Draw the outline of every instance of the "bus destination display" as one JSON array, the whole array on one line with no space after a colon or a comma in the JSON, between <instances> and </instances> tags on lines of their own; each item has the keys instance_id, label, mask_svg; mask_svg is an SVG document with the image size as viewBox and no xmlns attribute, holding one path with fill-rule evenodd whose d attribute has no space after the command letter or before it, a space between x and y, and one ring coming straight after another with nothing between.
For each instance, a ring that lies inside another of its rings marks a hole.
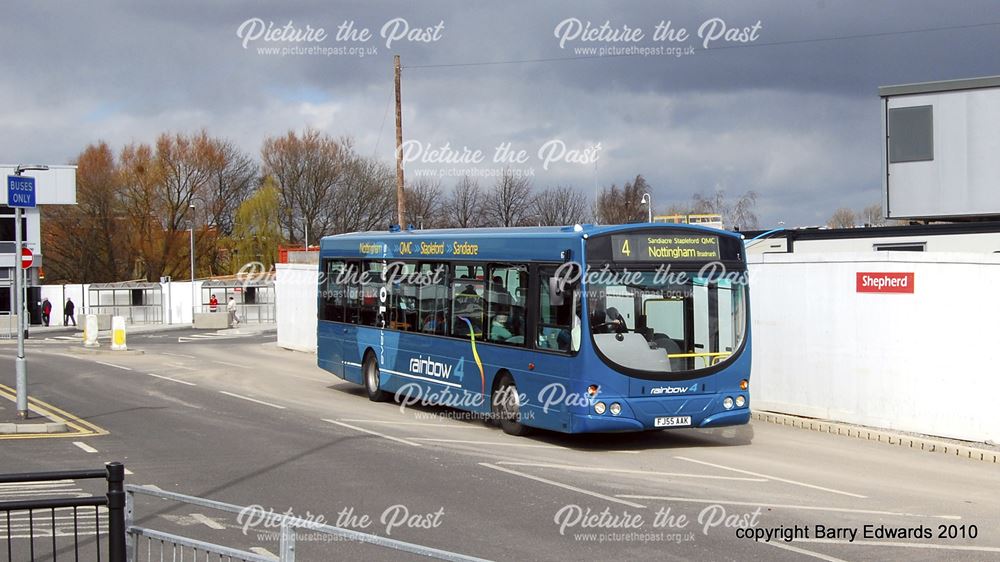
<instances>
[{"instance_id":1,"label":"bus destination display","mask_svg":"<svg viewBox=\"0 0 1000 562\"><path fill-rule=\"evenodd\" d=\"M659 234L639 235L634 234L612 236L613 260L621 262L658 262L713 261L720 260L719 238L715 236L702 236L687 234L677 234L669 235Z\"/></svg>"}]
</instances>

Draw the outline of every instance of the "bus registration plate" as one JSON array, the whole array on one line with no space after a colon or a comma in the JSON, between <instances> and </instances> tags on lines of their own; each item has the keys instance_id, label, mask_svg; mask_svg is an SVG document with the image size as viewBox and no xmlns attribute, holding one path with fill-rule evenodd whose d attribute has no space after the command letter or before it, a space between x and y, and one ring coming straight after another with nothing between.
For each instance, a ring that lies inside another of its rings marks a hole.
<instances>
[{"instance_id":1,"label":"bus registration plate","mask_svg":"<svg viewBox=\"0 0 1000 562\"><path fill-rule=\"evenodd\" d=\"M656 417L654 420L654 427L666 427L689 426L691 425L691 416L672 416L670 417Z\"/></svg>"}]
</instances>

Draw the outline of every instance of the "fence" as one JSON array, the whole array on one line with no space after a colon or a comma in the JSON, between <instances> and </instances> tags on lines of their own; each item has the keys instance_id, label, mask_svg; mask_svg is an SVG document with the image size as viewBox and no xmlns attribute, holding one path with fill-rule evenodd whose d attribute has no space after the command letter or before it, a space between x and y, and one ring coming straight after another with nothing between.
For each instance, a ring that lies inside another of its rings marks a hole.
<instances>
[{"instance_id":1,"label":"fence","mask_svg":"<svg viewBox=\"0 0 1000 562\"><path fill-rule=\"evenodd\" d=\"M21 484L25 495L45 495L46 488L68 480L105 479L107 483L107 494L102 496L66 497L9 501L0 502L0 514L5 515L5 525L0 528L0 537L5 538L7 562L27 560L34 561L51 554L51 559L56 560L58 554L72 551L74 559L80 560L82 536L95 535L96 560L102 560L102 507L107 530L103 533L107 540L105 552L110 562L122 562L126 561L124 466L118 462L111 462L102 469L6 474L0 476L0 485L14 495L18 493L10 484ZM26 516L12 517L12 513L27 512ZM93 519L90 518L89 510L80 508L93 508ZM34 514L39 511L43 513L39 518Z\"/></svg>"},{"instance_id":2,"label":"fence","mask_svg":"<svg viewBox=\"0 0 1000 562\"><path fill-rule=\"evenodd\" d=\"M233 514L241 514L252 508L161 490L154 488L130 485L125 487L125 507L128 561L133 562L160 560L184 560L189 553L192 560L207 559L216 557L245 562L276 562L273 557L248 551L215 544L135 525L135 495L144 495ZM279 553L277 562L294 562L296 555L296 533L303 528L310 533L317 533L436 559L466 562L484 562L482 559L384 537L318 523L281 513Z\"/></svg>"}]
</instances>

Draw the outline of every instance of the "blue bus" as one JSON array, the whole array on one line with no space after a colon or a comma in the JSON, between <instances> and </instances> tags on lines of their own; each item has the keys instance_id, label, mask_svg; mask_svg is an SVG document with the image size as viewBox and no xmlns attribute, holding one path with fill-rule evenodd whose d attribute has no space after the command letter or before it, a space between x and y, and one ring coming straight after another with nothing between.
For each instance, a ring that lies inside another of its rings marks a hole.
<instances>
[{"instance_id":1,"label":"blue bus","mask_svg":"<svg viewBox=\"0 0 1000 562\"><path fill-rule=\"evenodd\" d=\"M343 379L364 386L371 401L393 398L406 404L439 404L484 415L512 434L521 435L534 428L565 432L618 432L690 427L702 428L744 424L749 420L750 343L747 272L743 240L739 234L691 225L638 225L419 230L396 230L327 236L321 241L318 317L318 365Z\"/></svg>"}]
</instances>

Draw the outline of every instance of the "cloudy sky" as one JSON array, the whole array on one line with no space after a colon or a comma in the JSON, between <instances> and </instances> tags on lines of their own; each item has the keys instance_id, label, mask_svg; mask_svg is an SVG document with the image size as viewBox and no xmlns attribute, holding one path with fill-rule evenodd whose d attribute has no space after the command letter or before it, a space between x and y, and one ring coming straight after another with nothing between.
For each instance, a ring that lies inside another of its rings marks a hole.
<instances>
[{"instance_id":1,"label":"cloudy sky","mask_svg":"<svg viewBox=\"0 0 1000 562\"><path fill-rule=\"evenodd\" d=\"M468 2L456 1L177 2L21 1L7 5L0 42L6 87L0 90L0 162L68 163L89 143L102 139L117 147L130 142L151 142L159 132L209 130L258 155L263 138L306 126L353 139L358 151L393 161L392 56L399 53L403 62L404 139L410 140L407 176L458 170L486 174L505 165L495 162L497 146L525 155L510 167L531 175L536 188L567 184L593 195L602 187L642 174L649 180L658 209L719 188L735 195L751 189L760 193L758 208L763 226L822 224L838 206L859 209L880 199L880 118L877 88L882 85L1000 74L1000 2L792 0L731 2L681 1ZM580 49L638 48L663 51L614 57ZM661 21L675 35L661 40L653 35ZM460 157L464 149L482 152L479 162ZM352 36L336 36L351 21ZM440 158L466 161L441 165ZM281 32L290 21L293 34Z\"/></svg>"}]
</instances>

